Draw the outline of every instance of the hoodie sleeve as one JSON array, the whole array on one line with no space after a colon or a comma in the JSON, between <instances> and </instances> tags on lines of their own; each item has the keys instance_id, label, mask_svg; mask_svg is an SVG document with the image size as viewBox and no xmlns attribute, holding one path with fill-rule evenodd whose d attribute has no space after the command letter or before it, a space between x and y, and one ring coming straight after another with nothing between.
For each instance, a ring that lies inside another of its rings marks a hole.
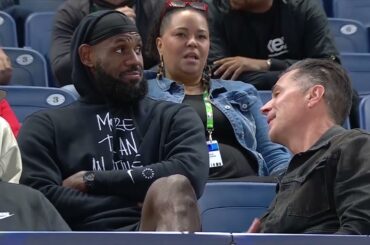
<instances>
[{"instance_id":1,"label":"hoodie sleeve","mask_svg":"<svg viewBox=\"0 0 370 245\"><path fill-rule=\"evenodd\" d=\"M167 129L166 137L162 137L161 144L164 145L162 161L153 163L144 167L127 170L117 171L99 171L95 172L95 179L93 187L90 191L97 194L109 193L114 195L125 196L135 200L143 200L149 187L156 179L175 174L180 174L186 176L190 181L198 198L201 196L206 182L208 178L209 166L209 159L203 125L199 117L190 107L182 105L175 105L180 107L172 116L164 113L163 119L170 116L170 119L164 119L164 125L161 126ZM156 141L152 144L158 144ZM168 122L168 127L165 126Z\"/></svg>"},{"instance_id":2,"label":"hoodie sleeve","mask_svg":"<svg viewBox=\"0 0 370 245\"><path fill-rule=\"evenodd\" d=\"M23 124L18 137L18 142L21 153L23 164L23 170L20 181L21 183L41 191L57 209L68 224L74 224L79 223L86 217L90 217L100 213L109 212L110 210L119 209L128 205L127 201L124 197L114 196L108 196L108 193L101 195L88 194L69 188L63 187L62 184L64 178L62 171L67 167L62 165L57 156L56 149L67 142L56 142L55 137L55 133L56 129L47 114L43 113L39 113L27 118ZM69 147L67 145L62 147Z\"/></svg>"}]
</instances>

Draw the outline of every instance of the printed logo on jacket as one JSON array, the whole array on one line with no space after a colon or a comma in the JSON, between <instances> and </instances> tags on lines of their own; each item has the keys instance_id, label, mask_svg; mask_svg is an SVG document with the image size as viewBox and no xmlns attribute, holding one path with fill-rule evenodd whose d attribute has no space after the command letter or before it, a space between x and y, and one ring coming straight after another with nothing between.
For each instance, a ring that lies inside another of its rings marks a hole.
<instances>
[{"instance_id":1,"label":"printed logo on jacket","mask_svg":"<svg viewBox=\"0 0 370 245\"><path fill-rule=\"evenodd\" d=\"M278 38L272 39L268 42L267 46L267 50L268 48L270 54L268 55L270 58L279 56L281 55L289 52L288 49L287 45L285 42L284 37L280 37Z\"/></svg>"}]
</instances>

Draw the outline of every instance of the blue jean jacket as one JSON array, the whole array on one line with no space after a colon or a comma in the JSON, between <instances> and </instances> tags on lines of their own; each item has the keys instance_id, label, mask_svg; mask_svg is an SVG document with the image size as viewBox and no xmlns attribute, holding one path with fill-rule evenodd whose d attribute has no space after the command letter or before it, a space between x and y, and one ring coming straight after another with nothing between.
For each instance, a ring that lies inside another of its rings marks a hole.
<instances>
[{"instance_id":1,"label":"blue jean jacket","mask_svg":"<svg viewBox=\"0 0 370 245\"><path fill-rule=\"evenodd\" d=\"M259 168L258 174L262 176L273 175L280 175L285 172L291 157L290 153L282 146L271 141L268 135L268 126L266 118L260 111L262 104L257 91L252 85L236 81L227 81L213 78L210 82L210 95L212 104L218 108L226 117L229 120L238 141L242 147L253 154L257 160ZM164 78L160 80L156 79L156 73L152 72L146 72L145 76L148 80L149 90L148 96L152 99L170 101L181 104L185 96L183 85L178 84L171 80Z\"/></svg>"}]
</instances>

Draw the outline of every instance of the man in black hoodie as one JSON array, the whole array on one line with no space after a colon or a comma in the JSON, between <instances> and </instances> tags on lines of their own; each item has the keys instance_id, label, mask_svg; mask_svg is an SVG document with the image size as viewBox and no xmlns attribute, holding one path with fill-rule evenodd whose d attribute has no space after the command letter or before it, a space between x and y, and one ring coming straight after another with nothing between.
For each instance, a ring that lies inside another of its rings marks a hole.
<instances>
[{"instance_id":1,"label":"man in black hoodie","mask_svg":"<svg viewBox=\"0 0 370 245\"><path fill-rule=\"evenodd\" d=\"M202 125L195 112L188 106L166 102L157 102L145 97L148 85L143 77L143 65L141 51L142 43L135 24L125 15L117 11L99 11L85 17L76 30L72 40L73 81L81 97L78 101L64 108L39 112L28 118L24 123L18 138L23 162L22 183L33 187L44 193L55 206L73 230L184 230L195 231L201 228L195 199L202 194L208 174L208 155Z\"/></svg>"}]
</instances>

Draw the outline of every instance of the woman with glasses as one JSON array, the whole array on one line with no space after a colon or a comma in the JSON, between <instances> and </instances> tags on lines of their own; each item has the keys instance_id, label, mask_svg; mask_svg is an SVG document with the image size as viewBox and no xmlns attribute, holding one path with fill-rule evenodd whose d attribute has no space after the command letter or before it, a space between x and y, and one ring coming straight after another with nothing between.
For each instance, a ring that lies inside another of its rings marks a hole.
<instances>
[{"instance_id":1,"label":"woman with glasses","mask_svg":"<svg viewBox=\"0 0 370 245\"><path fill-rule=\"evenodd\" d=\"M160 61L158 73L150 72L147 75L149 86L149 97L156 100L165 100L180 103L188 104L194 108L204 123L210 159L209 179L220 179L243 178L249 176L281 175L287 167L290 155L282 146L272 143L268 136L268 125L266 119L259 111L262 104L257 92L253 86L244 83L210 79L209 69L206 64L210 46L210 36L207 18L208 4L201 2L193 2L174 0L167 0L164 5L163 11L153 29L153 38L147 51L153 55L157 55Z\"/></svg>"}]
</instances>

